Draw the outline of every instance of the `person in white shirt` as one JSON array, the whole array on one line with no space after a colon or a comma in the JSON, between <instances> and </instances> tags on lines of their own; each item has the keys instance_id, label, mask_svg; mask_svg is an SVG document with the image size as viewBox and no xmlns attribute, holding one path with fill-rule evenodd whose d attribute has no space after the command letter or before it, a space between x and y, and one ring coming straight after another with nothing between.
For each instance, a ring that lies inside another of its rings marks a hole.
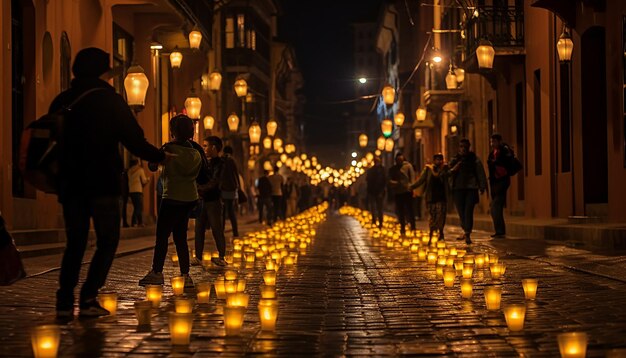
<instances>
[{"instance_id":1,"label":"person in white shirt","mask_svg":"<svg viewBox=\"0 0 626 358\"><path fill-rule=\"evenodd\" d=\"M143 226L143 190L149 179L146 177L145 172L139 160L134 159L130 161L130 167L128 171L128 178L129 194L133 207L133 212L131 218L131 226Z\"/></svg>"},{"instance_id":2,"label":"person in white shirt","mask_svg":"<svg viewBox=\"0 0 626 358\"><path fill-rule=\"evenodd\" d=\"M269 180L271 184L272 190L273 214L273 221L276 222L280 218L285 219L284 211L282 187L284 182L284 178L279 172L279 167L276 166L274 169L274 174L269 177Z\"/></svg>"}]
</instances>

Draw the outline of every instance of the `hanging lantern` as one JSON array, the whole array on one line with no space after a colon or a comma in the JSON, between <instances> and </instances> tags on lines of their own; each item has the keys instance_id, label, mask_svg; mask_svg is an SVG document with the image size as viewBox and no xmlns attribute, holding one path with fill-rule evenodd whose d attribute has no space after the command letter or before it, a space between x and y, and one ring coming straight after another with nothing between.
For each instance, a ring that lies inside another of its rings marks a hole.
<instances>
[{"instance_id":1,"label":"hanging lantern","mask_svg":"<svg viewBox=\"0 0 626 358\"><path fill-rule=\"evenodd\" d=\"M238 97L246 97L248 90L247 86L247 82L242 78L240 78L236 80L234 85L234 89Z\"/></svg>"},{"instance_id":2,"label":"hanging lantern","mask_svg":"<svg viewBox=\"0 0 626 358\"><path fill-rule=\"evenodd\" d=\"M257 122L255 121L250 125L249 130L250 143L253 144L257 144L260 142L261 132L261 128Z\"/></svg>"},{"instance_id":3,"label":"hanging lantern","mask_svg":"<svg viewBox=\"0 0 626 358\"><path fill-rule=\"evenodd\" d=\"M385 149L385 138L382 136L380 136L377 140L377 149L381 151Z\"/></svg>"},{"instance_id":4,"label":"hanging lantern","mask_svg":"<svg viewBox=\"0 0 626 358\"><path fill-rule=\"evenodd\" d=\"M479 68L490 69L493 67L493 62L495 54L495 51L490 41L486 40L487 39L483 39L479 41L479 45L476 50L476 54L478 62Z\"/></svg>"},{"instance_id":5,"label":"hanging lantern","mask_svg":"<svg viewBox=\"0 0 626 358\"><path fill-rule=\"evenodd\" d=\"M453 69L451 64L448 73L445 78L446 84L446 88L449 89L456 89L458 86L458 82L457 77Z\"/></svg>"},{"instance_id":6,"label":"hanging lantern","mask_svg":"<svg viewBox=\"0 0 626 358\"><path fill-rule=\"evenodd\" d=\"M564 63L572 61L571 60L573 49L573 42L568 29L564 27L563 33L561 34L557 43L557 49L559 61Z\"/></svg>"},{"instance_id":7,"label":"hanging lantern","mask_svg":"<svg viewBox=\"0 0 626 358\"><path fill-rule=\"evenodd\" d=\"M267 122L266 126L267 132L269 136L274 136L276 132L278 126L277 122L273 119L269 119L271 120Z\"/></svg>"},{"instance_id":8,"label":"hanging lantern","mask_svg":"<svg viewBox=\"0 0 626 358\"><path fill-rule=\"evenodd\" d=\"M437 64L441 63L443 60L443 58L439 49L435 48L433 48L431 54L432 54L431 58L434 63Z\"/></svg>"},{"instance_id":9,"label":"hanging lantern","mask_svg":"<svg viewBox=\"0 0 626 358\"><path fill-rule=\"evenodd\" d=\"M296 150L296 148L294 144L287 144L285 147L285 152L288 154L294 153Z\"/></svg>"},{"instance_id":10,"label":"hanging lantern","mask_svg":"<svg viewBox=\"0 0 626 358\"><path fill-rule=\"evenodd\" d=\"M202 35L200 31L194 30L189 33L189 40L190 48L195 49L199 49L202 39Z\"/></svg>"},{"instance_id":11,"label":"hanging lantern","mask_svg":"<svg viewBox=\"0 0 626 358\"><path fill-rule=\"evenodd\" d=\"M178 50L177 46L172 53L170 55L170 63L172 68L180 68L182 63L183 57L182 53L178 51Z\"/></svg>"},{"instance_id":12,"label":"hanging lantern","mask_svg":"<svg viewBox=\"0 0 626 358\"><path fill-rule=\"evenodd\" d=\"M420 106L416 111L416 120L419 122L425 121L427 112L425 108Z\"/></svg>"},{"instance_id":13,"label":"hanging lantern","mask_svg":"<svg viewBox=\"0 0 626 358\"><path fill-rule=\"evenodd\" d=\"M454 71L454 72L456 76L457 83L459 84L464 82L465 72L466 71L462 68L457 67Z\"/></svg>"},{"instance_id":14,"label":"hanging lantern","mask_svg":"<svg viewBox=\"0 0 626 358\"><path fill-rule=\"evenodd\" d=\"M209 76L209 81L208 87L209 85L209 90L215 91L219 90L221 86L222 76L219 71L215 70L213 70Z\"/></svg>"},{"instance_id":15,"label":"hanging lantern","mask_svg":"<svg viewBox=\"0 0 626 358\"><path fill-rule=\"evenodd\" d=\"M250 170L254 170L256 163L257 162L253 159L249 159L248 162L248 169Z\"/></svg>"},{"instance_id":16,"label":"hanging lantern","mask_svg":"<svg viewBox=\"0 0 626 358\"><path fill-rule=\"evenodd\" d=\"M384 103L388 105L392 105L395 101L395 89L390 85L388 84L383 87L382 94Z\"/></svg>"},{"instance_id":17,"label":"hanging lantern","mask_svg":"<svg viewBox=\"0 0 626 358\"><path fill-rule=\"evenodd\" d=\"M394 147L394 143L393 139L389 138L388 137L385 141L385 151L390 152L392 152Z\"/></svg>"},{"instance_id":18,"label":"hanging lantern","mask_svg":"<svg viewBox=\"0 0 626 358\"><path fill-rule=\"evenodd\" d=\"M192 87L189 97L185 100L184 105L187 112L187 116L192 119L200 119L200 112L202 103L200 99L196 94L194 89Z\"/></svg>"},{"instance_id":19,"label":"hanging lantern","mask_svg":"<svg viewBox=\"0 0 626 358\"><path fill-rule=\"evenodd\" d=\"M128 105L135 110L144 109L146 93L149 85L149 82L142 67L138 65L133 65L128 70L128 72L124 80L124 84Z\"/></svg>"},{"instance_id":20,"label":"hanging lantern","mask_svg":"<svg viewBox=\"0 0 626 358\"><path fill-rule=\"evenodd\" d=\"M415 138L415 140L421 140L423 136L423 133L421 128L415 128L414 132Z\"/></svg>"},{"instance_id":21,"label":"hanging lantern","mask_svg":"<svg viewBox=\"0 0 626 358\"><path fill-rule=\"evenodd\" d=\"M381 123L381 130L384 137L390 137L393 131L393 124L391 120L386 118Z\"/></svg>"},{"instance_id":22,"label":"hanging lantern","mask_svg":"<svg viewBox=\"0 0 626 358\"><path fill-rule=\"evenodd\" d=\"M277 151L281 148L282 148L283 140L279 138L275 138L273 143L273 147L275 151Z\"/></svg>"},{"instance_id":23,"label":"hanging lantern","mask_svg":"<svg viewBox=\"0 0 626 358\"><path fill-rule=\"evenodd\" d=\"M269 137L265 137L263 140L263 147L266 149L271 149L272 145L272 139Z\"/></svg>"},{"instance_id":24,"label":"hanging lantern","mask_svg":"<svg viewBox=\"0 0 626 358\"><path fill-rule=\"evenodd\" d=\"M359 135L358 139L359 143L359 146L363 148L364 147L366 147L368 143L368 139L367 135L363 133L364 134Z\"/></svg>"},{"instance_id":25,"label":"hanging lantern","mask_svg":"<svg viewBox=\"0 0 626 358\"><path fill-rule=\"evenodd\" d=\"M395 123L397 127L401 127L404 123L405 119L405 115L401 112L398 112L394 117L394 123Z\"/></svg>"},{"instance_id":26,"label":"hanging lantern","mask_svg":"<svg viewBox=\"0 0 626 358\"><path fill-rule=\"evenodd\" d=\"M273 169L272 165L270 161L265 161L263 164L264 171L265 170L270 171L274 170Z\"/></svg>"},{"instance_id":27,"label":"hanging lantern","mask_svg":"<svg viewBox=\"0 0 626 358\"><path fill-rule=\"evenodd\" d=\"M212 116L206 115L208 116L205 116L203 121L205 130L212 130L214 126L215 122L215 120Z\"/></svg>"},{"instance_id":28,"label":"hanging lantern","mask_svg":"<svg viewBox=\"0 0 626 358\"><path fill-rule=\"evenodd\" d=\"M234 112L227 118L227 122L228 126L230 132L237 132L238 130L239 122L239 118Z\"/></svg>"}]
</instances>

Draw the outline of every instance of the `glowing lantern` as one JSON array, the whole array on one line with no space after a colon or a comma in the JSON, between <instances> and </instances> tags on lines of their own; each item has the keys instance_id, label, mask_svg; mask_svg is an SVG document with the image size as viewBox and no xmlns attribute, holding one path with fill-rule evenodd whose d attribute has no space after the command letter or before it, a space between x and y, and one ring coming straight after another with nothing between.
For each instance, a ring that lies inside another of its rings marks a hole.
<instances>
[{"instance_id":1,"label":"glowing lantern","mask_svg":"<svg viewBox=\"0 0 626 358\"><path fill-rule=\"evenodd\" d=\"M133 65L128 70L128 72L124 80L124 86L128 105L135 110L144 109L146 93L149 85L149 82L142 67L138 65Z\"/></svg>"},{"instance_id":2,"label":"glowing lantern","mask_svg":"<svg viewBox=\"0 0 626 358\"><path fill-rule=\"evenodd\" d=\"M268 285L262 284L260 286L260 290L261 298L276 298L276 288L277 287Z\"/></svg>"},{"instance_id":3,"label":"glowing lantern","mask_svg":"<svg viewBox=\"0 0 626 358\"><path fill-rule=\"evenodd\" d=\"M561 34L557 43L557 49L559 61L565 63L571 61L572 54L573 50L573 42L571 37L567 28L564 28L563 33Z\"/></svg>"},{"instance_id":4,"label":"glowing lantern","mask_svg":"<svg viewBox=\"0 0 626 358\"><path fill-rule=\"evenodd\" d=\"M278 125L276 121L273 119L269 120L266 125L267 132L269 136L274 136L277 130Z\"/></svg>"},{"instance_id":5,"label":"glowing lantern","mask_svg":"<svg viewBox=\"0 0 626 358\"><path fill-rule=\"evenodd\" d=\"M215 70L209 75L209 89L213 91L217 91L220 89L221 85L222 77L219 71Z\"/></svg>"},{"instance_id":6,"label":"glowing lantern","mask_svg":"<svg viewBox=\"0 0 626 358\"><path fill-rule=\"evenodd\" d=\"M273 142L273 148L276 152L277 151L281 148L283 143L282 139L278 138L275 138Z\"/></svg>"},{"instance_id":7,"label":"glowing lantern","mask_svg":"<svg viewBox=\"0 0 626 358\"><path fill-rule=\"evenodd\" d=\"M146 292L146 299L152 302L152 307L154 308L158 308L160 304L162 296L162 286L160 285L147 285L145 286Z\"/></svg>"},{"instance_id":8,"label":"glowing lantern","mask_svg":"<svg viewBox=\"0 0 626 358\"><path fill-rule=\"evenodd\" d=\"M117 305L117 300L118 298L116 293L101 293L99 294L98 295L98 301L101 306L108 311L109 311L111 316L112 316L116 315Z\"/></svg>"},{"instance_id":9,"label":"glowing lantern","mask_svg":"<svg viewBox=\"0 0 626 358\"><path fill-rule=\"evenodd\" d=\"M473 272L473 264L468 263L464 263L463 266L462 274L463 278L467 278L468 279L472 278Z\"/></svg>"},{"instance_id":10,"label":"glowing lantern","mask_svg":"<svg viewBox=\"0 0 626 358\"><path fill-rule=\"evenodd\" d=\"M421 140L423 136L423 132L421 128L415 128L414 131L414 135L416 140Z\"/></svg>"},{"instance_id":11,"label":"glowing lantern","mask_svg":"<svg viewBox=\"0 0 626 358\"><path fill-rule=\"evenodd\" d=\"M446 84L446 88L449 89L456 89L458 86L458 82L457 77L453 69L451 64L448 72L445 78Z\"/></svg>"},{"instance_id":12,"label":"glowing lantern","mask_svg":"<svg viewBox=\"0 0 626 358\"><path fill-rule=\"evenodd\" d=\"M180 68L182 63L183 57L182 53L178 51L178 48L174 48L176 49L170 54L170 63L172 68Z\"/></svg>"},{"instance_id":13,"label":"glowing lantern","mask_svg":"<svg viewBox=\"0 0 626 358\"><path fill-rule=\"evenodd\" d=\"M265 285L272 286L274 286L276 283L276 271L272 270L268 270L263 273L263 277Z\"/></svg>"},{"instance_id":14,"label":"glowing lantern","mask_svg":"<svg viewBox=\"0 0 626 358\"><path fill-rule=\"evenodd\" d=\"M382 136L377 139L377 149L381 151L385 149L385 138Z\"/></svg>"},{"instance_id":15,"label":"glowing lantern","mask_svg":"<svg viewBox=\"0 0 626 358\"><path fill-rule=\"evenodd\" d=\"M31 334L31 342L34 355L37 358L52 358L57 357L57 355L60 339L61 332L60 331L60 327L56 325L42 325L34 328Z\"/></svg>"},{"instance_id":16,"label":"glowing lantern","mask_svg":"<svg viewBox=\"0 0 626 358\"><path fill-rule=\"evenodd\" d=\"M172 288L174 295L182 295L184 290L184 277L180 276L175 276L170 279Z\"/></svg>"},{"instance_id":17,"label":"glowing lantern","mask_svg":"<svg viewBox=\"0 0 626 358\"><path fill-rule=\"evenodd\" d=\"M193 315L190 313L181 313L171 312L169 315L169 324L171 344L174 345L189 345L191 332L192 331Z\"/></svg>"},{"instance_id":18,"label":"glowing lantern","mask_svg":"<svg viewBox=\"0 0 626 358\"><path fill-rule=\"evenodd\" d=\"M152 302L148 301L135 301L134 304L134 308L139 327L140 326L149 325L151 324Z\"/></svg>"},{"instance_id":19,"label":"glowing lantern","mask_svg":"<svg viewBox=\"0 0 626 358\"><path fill-rule=\"evenodd\" d=\"M452 268L446 268L443 270L443 274L444 286L447 287L453 287L456 275L456 271Z\"/></svg>"},{"instance_id":20,"label":"glowing lantern","mask_svg":"<svg viewBox=\"0 0 626 358\"><path fill-rule=\"evenodd\" d=\"M506 306L503 310L505 317L506 322L508 327L510 331L515 332L523 330L526 310L525 306L517 304L515 305L510 305Z\"/></svg>"},{"instance_id":21,"label":"glowing lantern","mask_svg":"<svg viewBox=\"0 0 626 358\"><path fill-rule=\"evenodd\" d=\"M246 97L248 90L247 86L247 82L242 78L240 78L235 81L234 88L235 91L237 96L241 98L242 97Z\"/></svg>"},{"instance_id":22,"label":"glowing lantern","mask_svg":"<svg viewBox=\"0 0 626 358\"><path fill-rule=\"evenodd\" d=\"M201 100L196 94L194 89L192 87L189 97L185 100L184 105L187 112L187 116L192 119L200 119L200 112L202 104Z\"/></svg>"},{"instance_id":23,"label":"glowing lantern","mask_svg":"<svg viewBox=\"0 0 626 358\"><path fill-rule=\"evenodd\" d=\"M401 127L404 123L405 119L405 115L401 112L398 112L394 117L394 124L395 122L396 126Z\"/></svg>"},{"instance_id":24,"label":"glowing lantern","mask_svg":"<svg viewBox=\"0 0 626 358\"><path fill-rule=\"evenodd\" d=\"M388 137L385 141L385 151L390 152L392 152L394 147L394 143L393 139L389 138Z\"/></svg>"},{"instance_id":25,"label":"glowing lantern","mask_svg":"<svg viewBox=\"0 0 626 358\"><path fill-rule=\"evenodd\" d=\"M392 105L395 101L395 89L390 85L388 84L383 87L382 94L384 103L388 105Z\"/></svg>"},{"instance_id":26,"label":"glowing lantern","mask_svg":"<svg viewBox=\"0 0 626 358\"><path fill-rule=\"evenodd\" d=\"M177 298L175 301L175 312L180 313L192 313L193 309L193 301L190 299Z\"/></svg>"},{"instance_id":27,"label":"glowing lantern","mask_svg":"<svg viewBox=\"0 0 626 358\"><path fill-rule=\"evenodd\" d=\"M456 76L457 83L461 83L464 82L465 72L466 71L462 68L457 67L454 71L454 73Z\"/></svg>"},{"instance_id":28,"label":"glowing lantern","mask_svg":"<svg viewBox=\"0 0 626 358\"><path fill-rule=\"evenodd\" d=\"M419 122L425 121L427 112L425 108L423 107L419 107L416 111L416 120Z\"/></svg>"},{"instance_id":29,"label":"glowing lantern","mask_svg":"<svg viewBox=\"0 0 626 358\"><path fill-rule=\"evenodd\" d=\"M261 324L261 331L275 331L276 322L278 314L278 305L276 299L260 299L258 306L259 317Z\"/></svg>"},{"instance_id":30,"label":"glowing lantern","mask_svg":"<svg viewBox=\"0 0 626 358\"><path fill-rule=\"evenodd\" d=\"M249 303L249 295L245 293L239 292L235 293L231 293L227 295L226 304L227 306L236 307L240 307L247 308Z\"/></svg>"},{"instance_id":31,"label":"glowing lantern","mask_svg":"<svg viewBox=\"0 0 626 358\"><path fill-rule=\"evenodd\" d=\"M500 308L502 288L495 286L486 286L484 289L484 293L486 305L487 310L499 310Z\"/></svg>"},{"instance_id":32,"label":"glowing lantern","mask_svg":"<svg viewBox=\"0 0 626 358\"><path fill-rule=\"evenodd\" d=\"M359 146L362 147L366 147L368 143L368 138L366 134L360 134L358 138Z\"/></svg>"},{"instance_id":33,"label":"glowing lantern","mask_svg":"<svg viewBox=\"0 0 626 358\"><path fill-rule=\"evenodd\" d=\"M272 139L269 137L265 137L263 140L263 147L266 149L271 149L272 145Z\"/></svg>"},{"instance_id":34,"label":"glowing lantern","mask_svg":"<svg viewBox=\"0 0 626 358\"><path fill-rule=\"evenodd\" d=\"M202 39L202 33L196 30L194 30L189 33L189 40L190 48L195 49L199 49Z\"/></svg>"},{"instance_id":35,"label":"glowing lantern","mask_svg":"<svg viewBox=\"0 0 626 358\"><path fill-rule=\"evenodd\" d=\"M478 62L479 68L491 69L493 66L493 62L495 55L495 51L491 43L487 39L483 39L479 41L479 45L476 50L476 54Z\"/></svg>"},{"instance_id":36,"label":"glowing lantern","mask_svg":"<svg viewBox=\"0 0 626 358\"><path fill-rule=\"evenodd\" d=\"M250 125L249 130L250 143L253 144L257 144L260 142L261 132L261 128L257 122L255 121Z\"/></svg>"},{"instance_id":37,"label":"glowing lantern","mask_svg":"<svg viewBox=\"0 0 626 358\"><path fill-rule=\"evenodd\" d=\"M239 122L239 118L234 112L227 118L227 122L228 126L230 132L237 132L238 130Z\"/></svg>"},{"instance_id":38,"label":"glowing lantern","mask_svg":"<svg viewBox=\"0 0 626 358\"><path fill-rule=\"evenodd\" d=\"M204 304L209 303L210 294L211 288L211 284L208 282L199 282L194 284L197 292L197 303L200 304Z\"/></svg>"},{"instance_id":39,"label":"glowing lantern","mask_svg":"<svg viewBox=\"0 0 626 358\"><path fill-rule=\"evenodd\" d=\"M225 332L227 336L232 336L240 334L244 319L246 309L245 307L231 306L225 306L224 309L224 320Z\"/></svg>"},{"instance_id":40,"label":"glowing lantern","mask_svg":"<svg viewBox=\"0 0 626 358\"><path fill-rule=\"evenodd\" d=\"M470 299L472 297L473 291L473 287L472 280L467 278L463 278L462 280L461 278L461 294L462 298L466 299Z\"/></svg>"},{"instance_id":41,"label":"glowing lantern","mask_svg":"<svg viewBox=\"0 0 626 358\"><path fill-rule=\"evenodd\" d=\"M391 135L393 131L393 124L391 120L387 118L385 118L381 123L381 129L383 136L387 138L387 137L391 136Z\"/></svg>"},{"instance_id":42,"label":"glowing lantern","mask_svg":"<svg viewBox=\"0 0 626 358\"><path fill-rule=\"evenodd\" d=\"M587 334L583 332L571 332L569 333L563 333L558 335L557 338L559 346L560 353L562 358L582 358L586 357L586 354L588 338Z\"/></svg>"},{"instance_id":43,"label":"glowing lantern","mask_svg":"<svg viewBox=\"0 0 626 358\"><path fill-rule=\"evenodd\" d=\"M263 169L268 171L272 171L273 169L272 165L270 161L265 161L263 165Z\"/></svg>"},{"instance_id":44,"label":"glowing lantern","mask_svg":"<svg viewBox=\"0 0 626 358\"><path fill-rule=\"evenodd\" d=\"M203 122L205 131L206 130L212 130L214 126L215 122L215 121L214 117L208 115L204 118Z\"/></svg>"},{"instance_id":45,"label":"glowing lantern","mask_svg":"<svg viewBox=\"0 0 626 358\"><path fill-rule=\"evenodd\" d=\"M294 144L287 144L285 147L285 152L288 154L294 153L296 150L296 148Z\"/></svg>"},{"instance_id":46,"label":"glowing lantern","mask_svg":"<svg viewBox=\"0 0 626 358\"><path fill-rule=\"evenodd\" d=\"M538 283L538 279L522 279L522 284L526 300L534 300L536 297Z\"/></svg>"}]
</instances>

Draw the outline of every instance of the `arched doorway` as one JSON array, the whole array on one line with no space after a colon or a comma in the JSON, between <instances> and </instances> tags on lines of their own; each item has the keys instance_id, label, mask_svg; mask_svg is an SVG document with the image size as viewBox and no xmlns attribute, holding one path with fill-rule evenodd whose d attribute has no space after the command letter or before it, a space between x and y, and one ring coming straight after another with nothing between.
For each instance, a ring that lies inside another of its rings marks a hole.
<instances>
[{"instance_id":1,"label":"arched doorway","mask_svg":"<svg viewBox=\"0 0 626 358\"><path fill-rule=\"evenodd\" d=\"M583 33L581 37L581 70L582 127L583 165L583 187L585 210L585 215L602 215L606 208L604 204L608 203L608 164L607 141L607 113L606 90L606 52L605 29L601 27L592 27Z\"/></svg>"}]
</instances>

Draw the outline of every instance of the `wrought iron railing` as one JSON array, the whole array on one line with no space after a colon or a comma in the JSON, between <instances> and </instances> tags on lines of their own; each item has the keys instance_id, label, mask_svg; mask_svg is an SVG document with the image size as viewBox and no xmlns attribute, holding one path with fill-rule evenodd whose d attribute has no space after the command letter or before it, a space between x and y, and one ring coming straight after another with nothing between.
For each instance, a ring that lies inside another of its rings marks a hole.
<instances>
[{"instance_id":1,"label":"wrought iron railing","mask_svg":"<svg viewBox=\"0 0 626 358\"><path fill-rule=\"evenodd\" d=\"M464 27L466 57L472 56L481 39L488 39L494 47L524 47L524 19L523 8L519 7L493 6L479 6L465 23L465 29Z\"/></svg>"}]
</instances>

